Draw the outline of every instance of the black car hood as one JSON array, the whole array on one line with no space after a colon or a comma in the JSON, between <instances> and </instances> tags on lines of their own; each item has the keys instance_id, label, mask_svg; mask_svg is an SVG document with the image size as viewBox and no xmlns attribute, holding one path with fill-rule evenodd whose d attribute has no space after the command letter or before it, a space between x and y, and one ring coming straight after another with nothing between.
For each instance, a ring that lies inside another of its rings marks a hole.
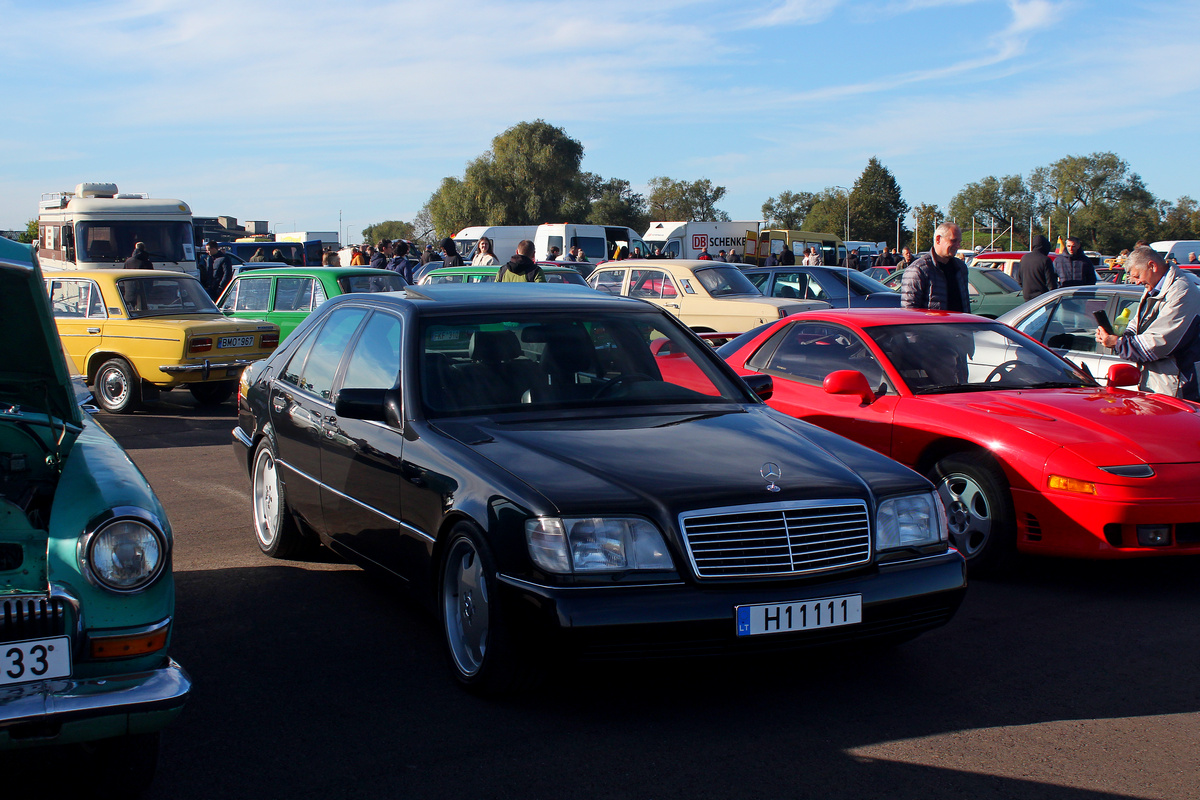
<instances>
[{"instance_id":1,"label":"black car hood","mask_svg":"<svg viewBox=\"0 0 1200 800\"><path fill-rule=\"evenodd\" d=\"M631 409L623 416L558 417L545 420L468 420L440 423L437 427L539 491L564 514L658 509L673 514L689 509L806 499L857 498L867 500L871 493L863 479L834 454L803 434L773 418L767 407L747 406L733 412L681 411L675 414L647 413ZM780 491L769 491L772 482L763 477L767 464L775 464L780 475L773 483ZM822 436L826 442L835 441L857 451L862 448L838 437ZM920 489L920 479L913 475L913 489ZM881 463L888 460L873 453Z\"/></svg>"}]
</instances>

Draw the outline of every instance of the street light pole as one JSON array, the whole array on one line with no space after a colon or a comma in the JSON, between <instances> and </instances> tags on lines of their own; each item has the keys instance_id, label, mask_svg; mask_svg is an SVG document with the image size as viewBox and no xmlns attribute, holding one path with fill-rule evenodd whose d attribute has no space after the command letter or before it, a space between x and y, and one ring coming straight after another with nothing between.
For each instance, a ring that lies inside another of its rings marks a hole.
<instances>
[{"instance_id":1,"label":"street light pole","mask_svg":"<svg viewBox=\"0 0 1200 800\"><path fill-rule=\"evenodd\" d=\"M847 204L846 232L845 241L849 241L850 226L850 190L845 187L835 185L833 188L840 189L846 192Z\"/></svg>"}]
</instances>

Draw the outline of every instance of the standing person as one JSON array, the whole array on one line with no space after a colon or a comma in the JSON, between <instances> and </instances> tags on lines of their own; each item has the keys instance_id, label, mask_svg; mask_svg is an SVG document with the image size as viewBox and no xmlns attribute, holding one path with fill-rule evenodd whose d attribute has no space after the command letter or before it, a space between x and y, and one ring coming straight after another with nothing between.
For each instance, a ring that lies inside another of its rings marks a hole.
<instances>
[{"instance_id":1,"label":"standing person","mask_svg":"<svg viewBox=\"0 0 1200 800\"><path fill-rule=\"evenodd\" d=\"M420 260L421 266L428 264L429 262L437 260L432 244L426 244Z\"/></svg>"},{"instance_id":2,"label":"standing person","mask_svg":"<svg viewBox=\"0 0 1200 800\"><path fill-rule=\"evenodd\" d=\"M728 263L728 259L725 250L721 249L718 253L714 260L722 262Z\"/></svg>"},{"instance_id":3,"label":"standing person","mask_svg":"<svg viewBox=\"0 0 1200 800\"><path fill-rule=\"evenodd\" d=\"M559 246L553 246L549 248L548 261L558 261L560 257L561 252Z\"/></svg>"},{"instance_id":4,"label":"standing person","mask_svg":"<svg viewBox=\"0 0 1200 800\"><path fill-rule=\"evenodd\" d=\"M1189 252L1188 259L1188 265L1194 265L1198 263L1197 253L1193 251L1194 252Z\"/></svg>"},{"instance_id":5,"label":"standing person","mask_svg":"<svg viewBox=\"0 0 1200 800\"><path fill-rule=\"evenodd\" d=\"M153 264L146 252L146 245L142 242L136 242L134 248L133 253L124 263L124 268L129 269L154 269Z\"/></svg>"},{"instance_id":6,"label":"standing person","mask_svg":"<svg viewBox=\"0 0 1200 800\"><path fill-rule=\"evenodd\" d=\"M1131 321L1121 336L1110 334L1098 327L1094 337L1103 346L1111 348L1118 357L1136 362L1141 370L1140 389L1200 402L1200 387L1197 383L1197 365L1200 360L1200 292L1177 267L1169 267L1160 254L1148 247L1135 247L1124 265L1134 282L1146 287Z\"/></svg>"},{"instance_id":7,"label":"standing person","mask_svg":"<svg viewBox=\"0 0 1200 800\"><path fill-rule=\"evenodd\" d=\"M228 254L220 249L216 242L210 241L207 246L208 262L207 274L201 277L202 285L214 300L218 298L225 287L233 278L233 264ZM207 283L204 281L207 276Z\"/></svg>"},{"instance_id":8,"label":"standing person","mask_svg":"<svg viewBox=\"0 0 1200 800\"><path fill-rule=\"evenodd\" d=\"M712 255L708 252L707 245L702 252L696 257L699 260L713 260Z\"/></svg>"},{"instance_id":9,"label":"standing person","mask_svg":"<svg viewBox=\"0 0 1200 800\"><path fill-rule=\"evenodd\" d=\"M1030 252L1026 253L1020 260L1016 277L1021 285L1024 299L1028 301L1060 286L1053 260L1049 256L1051 246L1049 240L1044 235L1035 235L1032 241Z\"/></svg>"},{"instance_id":10,"label":"standing person","mask_svg":"<svg viewBox=\"0 0 1200 800\"><path fill-rule=\"evenodd\" d=\"M1094 266L1090 258L1084 253L1081 240L1076 237L1068 237L1067 242L1067 252L1060 254L1054 261L1054 268L1059 277L1061 287L1067 287L1085 285L1093 285L1097 282Z\"/></svg>"},{"instance_id":11,"label":"standing person","mask_svg":"<svg viewBox=\"0 0 1200 800\"><path fill-rule=\"evenodd\" d=\"M443 267L465 266L465 262L457 250L453 239L446 237L441 240L441 247L443 254Z\"/></svg>"},{"instance_id":12,"label":"standing person","mask_svg":"<svg viewBox=\"0 0 1200 800\"><path fill-rule=\"evenodd\" d=\"M378 244L376 251L371 255L369 263L371 268L386 269L391 255L390 241L387 239L382 239Z\"/></svg>"},{"instance_id":13,"label":"standing person","mask_svg":"<svg viewBox=\"0 0 1200 800\"><path fill-rule=\"evenodd\" d=\"M477 252L471 262L472 266L496 266L500 264L499 260L495 255L492 246L492 242L488 237L484 236L479 239L477 245Z\"/></svg>"},{"instance_id":14,"label":"standing person","mask_svg":"<svg viewBox=\"0 0 1200 800\"><path fill-rule=\"evenodd\" d=\"M802 260L802 265L807 266L816 266L815 248L806 248L804 252L804 256Z\"/></svg>"},{"instance_id":15,"label":"standing person","mask_svg":"<svg viewBox=\"0 0 1200 800\"><path fill-rule=\"evenodd\" d=\"M357 247L353 247L351 251L351 257L350 266L365 266L368 262L361 250Z\"/></svg>"},{"instance_id":16,"label":"standing person","mask_svg":"<svg viewBox=\"0 0 1200 800\"><path fill-rule=\"evenodd\" d=\"M955 255L961 244L961 228L952 222L943 222L935 229L934 244L930 251L915 259L905 270L902 282L902 308L965 312L969 311L968 269L965 263Z\"/></svg>"},{"instance_id":17,"label":"standing person","mask_svg":"<svg viewBox=\"0 0 1200 800\"><path fill-rule=\"evenodd\" d=\"M497 273L496 282L546 282L543 272L534 260L535 249L533 241L523 240L517 245L516 253Z\"/></svg>"},{"instance_id":18,"label":"standing person","mask_svg":"<svg viewBox=\"0 0 1200 800\"><path fill-rule=\"evenodd\" d=\"M339 253L331 251L327 251L323 253L322 260L322 266L341 267Z\"/></svg>"},{"instance_id":19,"label":"standing person","mask_svg":"<svg viewBox=\"0 0 1200 800\"><path fill-rule=\"evenodd\" d=\"M583 249L579 247L576 251L576 261L583 263L590 263Z\"/></svg>"},{"instance_id":20,"label":"standing person","mask_svg":"<svg viewBox=\"0 0 1200 800\"><path fill-rule=\"evenodd\" d=\"M779 264L782 266L794 266L796 262L795 254L790 245L786 245L779 256Z\"/></svg>"},{"instance_id":21,"label":"standing person","mask_svg":"<svg viewBox=\"0 0 1200 800\"><path fill-rule=\"evenodd\" d=\"M861 270L858 247L847 253L842 265L843 267L859 271Z\"/></svg>"},{"instance_id":22,"label":"standing person","mask_svg":"<svg viewBox=\"0 0 1200 800\"><path fill-rule=\"evenodd\" d=\"M738 254L735 248L731 248L728 253L728 263L742 263L741 258Z\"/></svg>"},{"instance_id":23,"label":"standing person","mask_svg":"<svg viewBox=\"0 0 1200 800\"><path fill-rule=\"evenodd\" d=\"M889 250L885 247L878 256L876 256L872 264L873 267L878 267L889 268L895 266L896 262L895 258Z\"/></svg>"},{"instance_id":24,"label":"standing person","mask_svg":"<svg viewBox=\"0 0 1200 800\"><path fill-rule=\"evenodd\" d=\"M579 249L576 245L572 245L568 251L568 261L573 262L579 261L578 255Z\"/></svg>"},{"instance_id":25,"label":"standing person","mask_svg":"<svg viewBox=\"0 0 1200 800\"><path fill-rule=\"evenodd\" d=\"M901 255L896 265L901 268L906 268L914 262L915 258L910 248L904 246L901 250Z\"/></svg>"},{"instance_id":26,"label":"standing person","mask_svg":"<svg viewBox=\"0 0 1200 800\"><path fill-rule=\"evenodd\" d=\"M413 284L416 262L408 257L409 247L408 243L402 240L397 240L391 245L392 257L388 262L386 268L399 274L407 284Z\"/></svg>"}]
</instances>

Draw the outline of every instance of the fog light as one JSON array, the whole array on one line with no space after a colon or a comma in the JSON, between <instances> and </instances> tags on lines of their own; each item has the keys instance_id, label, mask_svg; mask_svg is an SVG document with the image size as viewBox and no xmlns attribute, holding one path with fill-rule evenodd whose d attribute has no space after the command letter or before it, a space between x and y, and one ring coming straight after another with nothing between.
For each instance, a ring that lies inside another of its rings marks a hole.
<instances>
[{"instance_id":1,"label":"fog light","mask_svg":"<svg viewBox=\"0 0 1200 800\"><path fill-rule=\"evenodd\" d=\"M1137 525L1137 537L1139 545L1151 547L1156 546L1165 546L1171 544L1171 529L1169 525Z\"/></svg>"}]
</instances>

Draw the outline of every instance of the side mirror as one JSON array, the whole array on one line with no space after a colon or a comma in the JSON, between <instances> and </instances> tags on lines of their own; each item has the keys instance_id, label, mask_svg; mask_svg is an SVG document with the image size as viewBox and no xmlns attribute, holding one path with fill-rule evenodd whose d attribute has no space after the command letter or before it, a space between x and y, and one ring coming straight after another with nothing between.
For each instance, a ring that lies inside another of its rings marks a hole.
<instances>
[{"instance_id":1,"label":"side mirror","mask_svg":"<svg viewBox=\"0 0 1200 800\"><path fill-rule=\"evenodd\" d=\"M744 381L754 394L764 401L770 399L773 394L773 380L772 376L763 374L742 375Z\"/></svg>"},{"instance_id":2,"label":"side mirror","mask_svg":"<svg viewBox=\"0 0 1200 800\"><path fill-rule=\"evenodd\" d=\"M1123 363L1110 365L1107 374L1107 388L1112 389L1121 387L1136 386L1140 383L1140 370L1131 364Z\"/></svg>"},{"instance_id":3,"label":"side mirror","mask_svg":"<svg viewBox=\"0 0 1200 800\"><path fill-rule=\"evenodd\" d=\"M876 400L875 395L863 373L853 370L838 370L828 374L823 380L823 389L827 394L857 396L862 404L867 406Z\"/></svg>"},{"instance_id":4,"label":"side mirror","mask_svg":"<svg viewBox=\"0 0 1200 800\"><path fill-rule=\"evenodd\" d=\"M374 389L344 388L339 391L335 405L335 412L337 416L347 418L380 421L387 421L387 414L386 401L389 390Z\"/></svg>"}]
</instances>

